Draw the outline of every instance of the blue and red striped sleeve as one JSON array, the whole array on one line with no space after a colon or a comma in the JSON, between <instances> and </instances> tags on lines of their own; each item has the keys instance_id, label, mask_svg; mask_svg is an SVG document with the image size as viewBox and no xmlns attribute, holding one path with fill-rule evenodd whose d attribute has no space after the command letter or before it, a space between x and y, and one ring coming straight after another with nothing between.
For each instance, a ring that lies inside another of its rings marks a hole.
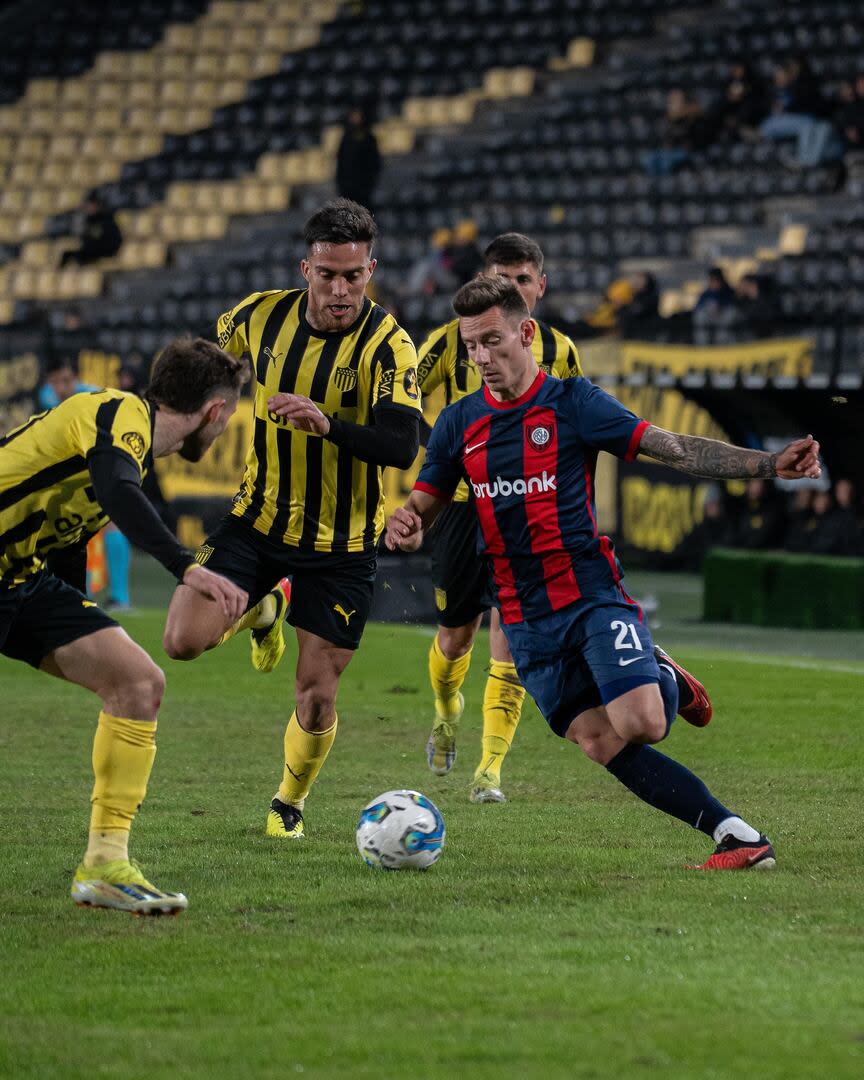
<instances>
[{"instance_id":1,"label":"blue and red striped sleeve","mask_svg":"<svg viewBox=\"0 0 864 1080\"><path fill-rule=\"evenodd\" d=\"M414 487L443 501L450 501L460 481L464 478L461 464L463 443L456 425L449 414L451 410L446 408L436 420L427 446L424 461Z\"/></svg>"},{"instance_id":2,"label":"blue and red striped sleeve","mask_svg":"<svg viewBox=\"0 0 864 1080\"><path fill-rule=\"evenodd\" d=\"M583 440L586 444L599 450L604 450L627 461L633 460L637 455L640 443L646 429L650 426L648 421L641 419L625 407L613 396L583 378L568 380L566 385L573 388L569 394L570 418L576 425Z\"/></svg>"}]
</instances>

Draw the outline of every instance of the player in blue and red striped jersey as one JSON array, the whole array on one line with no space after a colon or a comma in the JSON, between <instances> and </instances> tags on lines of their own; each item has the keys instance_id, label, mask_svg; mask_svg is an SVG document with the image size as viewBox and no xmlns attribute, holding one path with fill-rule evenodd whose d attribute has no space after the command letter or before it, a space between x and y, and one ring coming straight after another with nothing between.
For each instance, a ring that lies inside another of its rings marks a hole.
<instances>
[{"instance_id":1,"label":"player in blue and red striped jersey","mask_svg":"<svg viewBox=\"0 0 864 1080\"><path fill-rule=\"evenodd\" d=\"M551 380L539 370L529 348L534 328L519 290L507 280L480 277L462 287L453 300L463 339L484 380L484 388L445 408L435 424L422 470L410 498L389 520L385 542L390 549L415 550L462 478L473 487L479 521L478 543L491 559L502 621L520 678L555 733L572 741L645 802L712 836L718 845L702 869L768 868L774 865L774 850L766 836L721 804L694 773L646 744L661 742L678 710L680 689L670 659L654 646L640 610L621 587L622 571L609 538L598 534L593 491L594 466L601 449L626 459L641 453L692 474L721 478L772 477L795 479L819 476L818 444L810 435L773 454L734 447L721 442L667 432L637 418L612 397L585 379Z\"/></svg>"}]
</instances>

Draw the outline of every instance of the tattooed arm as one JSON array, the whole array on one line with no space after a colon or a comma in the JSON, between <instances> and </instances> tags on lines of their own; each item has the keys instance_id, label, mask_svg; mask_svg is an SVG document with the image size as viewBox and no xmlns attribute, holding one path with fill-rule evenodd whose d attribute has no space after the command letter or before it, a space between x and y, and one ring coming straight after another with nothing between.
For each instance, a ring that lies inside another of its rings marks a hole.
<instances>
[{"instance_id":1,"label":"tattooed arm","mask_svg":"<svg viewBox=\"0 0 864 1080\"><path fill-rule=\"evenodd\" d=\"M781 451L775 454L738 447L719 441L665 431L652 425L646 429L639 445L639 453L653 458L681 471L702 477L721 478L767 478L780 477L786 479L816 478L822 473L819 461L819 444L811 435L791 443Z\"/></svg>"}]
</instances>

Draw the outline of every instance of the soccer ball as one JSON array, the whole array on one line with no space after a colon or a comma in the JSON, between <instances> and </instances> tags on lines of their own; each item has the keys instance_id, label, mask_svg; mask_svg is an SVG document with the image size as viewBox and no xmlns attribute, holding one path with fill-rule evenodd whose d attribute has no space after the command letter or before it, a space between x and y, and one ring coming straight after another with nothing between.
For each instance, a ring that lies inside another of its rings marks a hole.
<instances>
[{"instance_id":1,"label":"soccer ball","mask_svg":"<svg viewBox=\"0 0 864 1080\"><path fill-rule=\"evenodd\" d=\"M361 856L369 866L387 870L426 869L434 864L442 853L445 836L444 820L439 810L427 797L414 790L393 790L385 793L372 800L361 813L356 832L357 846Z\"/></svg>"}]
</instances>

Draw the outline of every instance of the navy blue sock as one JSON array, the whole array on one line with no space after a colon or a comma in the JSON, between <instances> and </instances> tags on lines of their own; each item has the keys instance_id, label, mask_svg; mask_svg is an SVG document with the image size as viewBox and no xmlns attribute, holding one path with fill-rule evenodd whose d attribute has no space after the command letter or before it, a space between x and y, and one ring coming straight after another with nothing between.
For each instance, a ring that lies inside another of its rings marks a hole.
<instances>
[{"instance_id":1,"label":"navy blue sock","mask_svg":"<svg viewBox=\"0 0 864 1080\"><path fill-rule=\"evenodd\" d=\"M658 809L712 836L719 823L735 815L711 795L703 781L681 764L648 746L631 743L618 753L606 766L607 770L638 797Z\"/></svg>"},{"instance_id":2,"label":"navy blue sock","mask_svg":"<svg viewBox=\"0 0 864 1080\"><path fill-rule=\"evenodd\" d=\"M679 690L673 669L659 661L658 666L660 677L660 690L663 701L666 720L666 735L668 735L671 725L677 714L679 702Z\"/></svg>"}]
</instances>

